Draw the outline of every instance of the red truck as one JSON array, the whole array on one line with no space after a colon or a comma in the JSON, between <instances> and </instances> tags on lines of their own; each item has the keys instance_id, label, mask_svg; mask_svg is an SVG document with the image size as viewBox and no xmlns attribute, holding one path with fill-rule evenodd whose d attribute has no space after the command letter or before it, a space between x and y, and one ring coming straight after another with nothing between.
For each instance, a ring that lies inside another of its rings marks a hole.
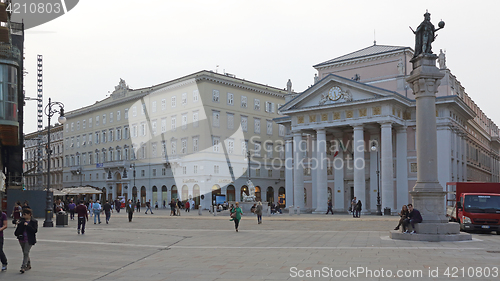
<instances>
[{"instance_id":1,"label":"red truck","mask_svg":"<svg viewBox=\"0 0 500 281\"><path fill-rule=\"evenodd\" d=\"M447 213L451 221L455 221L460 223L460 229L463 231L480 231L489 232L496 231L496 234L500 235L500 183L482 182L449 182L447 185Z\"/></svg>"}]
</instances>

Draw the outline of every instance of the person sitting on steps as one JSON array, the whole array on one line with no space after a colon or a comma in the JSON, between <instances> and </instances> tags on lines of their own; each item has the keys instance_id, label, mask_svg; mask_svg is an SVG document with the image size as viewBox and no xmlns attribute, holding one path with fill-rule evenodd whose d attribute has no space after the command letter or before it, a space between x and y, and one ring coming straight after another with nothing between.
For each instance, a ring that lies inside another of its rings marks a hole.
<instances>
[{"instance_id":1,"label":"person sitting on steps","mask_svg":"<svg viewBox=\"0 0 500 281\"><path fill-rule=\"evenodd\" d=\"M400 219L398 225L393 229L395 230L399 230L400 226L404 223L404 221L408 216L409 212L407 206L405 205L403 205L400 213L397 214L400 215Z\"/></svg>"},{"instance_id":2,"label":"person sitting on steps","mask_svg":"<svg viewBox=\"0 0 500 281\"><path fill-rule=\"evenodd\" d=\"M408 206L409 212L408 217L403 223L403 229L405 233L409 233L409 230L408 232L407 228L410 223L412 227L412 231L411 234L415 234L416 233L415 228L415 224L417 223L421 223L423 219L420 213L417 209L414 209L412 204L408 204Z\"/></svg>"}]
</instances>

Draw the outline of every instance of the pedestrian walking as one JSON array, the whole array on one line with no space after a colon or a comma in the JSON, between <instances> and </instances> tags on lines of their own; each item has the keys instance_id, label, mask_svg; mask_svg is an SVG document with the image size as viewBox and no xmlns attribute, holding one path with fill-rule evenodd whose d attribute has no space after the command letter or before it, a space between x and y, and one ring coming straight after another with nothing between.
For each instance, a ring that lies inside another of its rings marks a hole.
<instances>
[{"instance_id":1,"label":"pedestrian walking","mask_svg":"<svg viewBox=\"0 0 500 281\"><path fill-rule=\"evenodd\" d=\"M89 203L87 207L89 214L90 212L90 217L94 216L93 215L93 210L92 212L93 208L93 203L94 205L92 198L91 200L90 198Z\"/></svg>"},{"instance_id":2,"label":"pedestrian walking","mask_svg":"<svg viewBox=\"0 0 500 281\"><path fill-rule=\"evenodd\" d=\"M169 204L171 211L170 217L171 216L175 216L176 214L176 204L174 200L173 198Z\"/></svg>"},{"instance_id":3,"label":"pedestrian walking","mask_svg":"<svg viewBox=\"0 0 500 281\"><path fill-rule=\"evenodd\" d=\"M163 209L166 209L166 200L163 200Z\"/></svg>"},{"instance_id":4,"label":"pedestrian walking","mask_svg":"<svg viewBox=\"0 0 500 281\"><path fill-rule=\"evenodd\" d=\"M239 223L241 219L242 211L240 207L239 206L239 202L236 202L234 207L230 210L231 216L231 220L229 221L234 221L235 225L235 229L237 233L238 231Z\"/></svg>"},{"instance_id":5,"label":"pedestrian walking","mask_svg":"<svg viewBox=\"0 0 500 281\"><path fill-rule=\"evenodd\" d=\"M158 201L155 201L155 210L158 210Z\"/></svg>"},{"instance_id":6,"label":"pedestrian walking","mask_svg":"<svg viewBox=\"0 0 500 281\"><path fill-rule=\"evenodd\" d=\"M256 207L254 212L257 216L258 224L261 224L262 222L262 215L263 207L261 202L259 200L257 207Z\"/></svg>"},{"instance_id":7,"label":"pedestrian walking","mask_svg":"<svg viewBox=\"0 0 500 281\"><path fill-rule=\"evenodd\" d=\"M98 219L98 223L101 224L100 215L100 214L102 210L99 200L95 200L97 201L93 204L93 208L92 210L94 214L94 224L96 224L96 219Z\"/></svg>"},{"instance_id":8,"label":"pedestrian walking","mask_svg":"<svg viewBox=\"0 0 500 281\"><path fill-rule=\"evenodd\" d=\"M177 198L176 208L177 216L180 216L181 215L180 211L182 207L182 202L178 199Z\"/></svg>"},{"instance_id":9,"label":"pedestrian walking","mask_svg":"<svg viewBox=\"0 0 500 281\"><path fill-rule=\"evenodd\" d=\"M358 201L355 207L356 214L356 218L360 218L360 214L362 209L362 204L361 200L358 200Z\"/></svg>"},{"instance_id":10,"label":"pedestrian walking","mask_svg":"<svg viewBox=\"0 0 500 281\"><path fill-rule=\"evenodd\" d=\"M355 217L355 211L357 202L356 197L354 197L351 202L351 206L352 216Z\"/></svg>"},{"instance_id":11,"label":"pedestrian walking","mask_svg":"<svg viewBox=\"0 0 500 281\"><path fill-rule=\"evenodd\" d=\"M83 199L75 209L76 214L77 212L78 225L77 229L77 233L80 234L80 230L82 235L85 233L85 229L86 221L88 221L88 213L87 208L84 204Z\"/></svg>"},{"instance_id":12,"label":"pedestrian walking","mask_svg":"<svg viewBox=\"0 0 500 281\"><path fill-rule=\"evenodd\" d=\"M190 210L190 205L189 201L186 201L184 208L185 206L185 212L189 212Z\"/></svg>"},{"instance_id":13,"label":"pedestrian walking","mask_svg":"<svg viewBox=\"0 0 500 281\"><path fill-rule=\"evenodd\" d=\"M140 212L141 203L140 200L137 200L136 206L137 210L137 212Z\"/></svg>"},{"instance_id":14,"label":"pedestrian walking","mask_svg":"<svg viewBox=\"0 0 500 281\"><path fill-rule=\"evenodd\" d=\"M15 225L18 223L21 217L22 213L22 209L20 201L17 201L15 204L14 208L13 206L13 211L12 215L13 219L12 223Z\"/></svg>"},{"instance_id":15,"label":"pedestrian walking","mask_svg":"<svg viewBox=\"0 0 500 281\"><path fill-rule=\"evenodd\" d=\"M333 211L332 207L333 207L332 201L329 199L328 202L328 209L326 213L327 214L331 211L332 216L334 214Z\"/></svg>"},{"instance_id":16,"label":"pedestrian walking","mask_svg":"<svg viewBox=\"0 0 500 281\"><path fill-rule=\"evenodd\" d=\"M7 269L7 264L8 264L6 256L3 250L4 240L4 236L3 231L8 227L8 223L7 216L5 212L1 212L0 215L0 261L2 265L1 271L6 271ZM17 201L16 206L18 202Z\"/></svg>"},{"instance_id":17,"label":"pedestrian walking","mask_svg":"<svg viewBox=\"0 0 500 281\"><path fill-rule=\"evenodd\" d=\"M73 220L74 220L74 217L76 205L73 201L73 199L71 199L69 205L68 203L68 208L70 215L70 219Z\"/></svg>"},{"instance_id":18,"label":"pedestrian walking","mask_svg":"<svg viewBox=\"0 0 500 281\"><path fill-rule=\"evenodd\" d=\"M152 215L153 213L151 207L151 200L148 200L146 203L146 209L147 207L145 214L147 214L148 209Z\"/></svg>"},{"instance_id":19,"label":"pedestrian walking","mask_svg":"<svg viewBox=\"0 0 500 281\"><path fill-rule=\"evenodd\" d=\"M105 204L103 205L103 209L105 213L106 220L106 224L110 223L109 222L112 209L112 208L108 201L106 200Z\"/></svg>"},{"instance_id":20,"label":"pedestrian walking","mask_svg":"<svg viewBox=\"0 0 500 281\"><path fill-rule=\"evenodd\" d=\"M23 217L20 220L14 233L15 236L17 237L21 247L23 255L23 260L20 272L23 273L27 270L31 269L31 264L29 254L32 246L36 244L36 235L38 228L38 224L37 220L32 217L32 209L24 209L22 212Z\"/></svg>"},{"instance_id":21,"label":"pedestrian walking","mask_svg":"<svg viewBox=\"0 0 500 281\"><path fill-rule=\"evenodd\" d=\"M116 213L119 213L121 208L121 203L119 199L117 199L119 198L115 199L114 203L116 211L118 212Z\"/></svg>"},{"instance_id":22,"label":"pedestrian walking","mask_svg":"<svg viewBox=\"0 0 500 281\"><path fill-rule=\"evenodd\" d=\"M131 222L133 217L134 209L134 205L132 201L133 200L129 200L126 206L126 211L128 214L128 218L130 223Z\"/></svg>"}]
</instances>

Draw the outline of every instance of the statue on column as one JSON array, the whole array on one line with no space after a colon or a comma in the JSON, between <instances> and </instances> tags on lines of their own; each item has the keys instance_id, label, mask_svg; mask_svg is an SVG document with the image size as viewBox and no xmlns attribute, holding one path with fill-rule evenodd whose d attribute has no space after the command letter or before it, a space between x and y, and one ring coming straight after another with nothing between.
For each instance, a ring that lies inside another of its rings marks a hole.
<instances>
[{"instance_id":1,"label":"statue on column","mask_svg":"<svg viewBox=\"0 0 500 281\"><path fill-rule=\"evenodd\" d=\"M410 26L410 28L415 35L415 49L414 58L421 54L432 54L432 48L431 44L436 38L435 32L443 28L445 24L444 21L440 21L438 25L440 27L436 30L434 26L430 21L430 13L426 12L424 15L424 20L418 27L415 32Z\"/></svg>"},{"instance_id":2,"label":"statue on column","mask_svg":"<svg viewBox=\"0 0 500 281\"><path fill-rule=\"evenodd\" d=\"M446 60L445 53L443 53L442 49L440 49L440 53L438 57L439 68L442 69L446 69Z\"/></svg>"}]
</instances>

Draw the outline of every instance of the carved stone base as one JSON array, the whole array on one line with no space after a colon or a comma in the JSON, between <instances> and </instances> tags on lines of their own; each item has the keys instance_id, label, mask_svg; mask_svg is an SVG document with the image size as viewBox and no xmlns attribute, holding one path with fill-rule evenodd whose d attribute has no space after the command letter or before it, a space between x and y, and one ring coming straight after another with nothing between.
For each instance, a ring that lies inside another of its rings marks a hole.
<instances>
[{"instance_id":1,"label":"carved stone base","mask_svg":"<svg viewBox=\"0 0 500 281\"><path fill-rule=\"evenodd\" d=\"M447 223L448 219L446 216L446 211L444 203L446 192L443 192L441 187L440 191L411 191L410 194L412 195L414 208L418 210L422 214L423 223ZM424 189L418 189L418 182L416 187L415 185L414 190L426 190ZM429 188L428 190L433 190Z\"/></svg>"}]
</instances>

